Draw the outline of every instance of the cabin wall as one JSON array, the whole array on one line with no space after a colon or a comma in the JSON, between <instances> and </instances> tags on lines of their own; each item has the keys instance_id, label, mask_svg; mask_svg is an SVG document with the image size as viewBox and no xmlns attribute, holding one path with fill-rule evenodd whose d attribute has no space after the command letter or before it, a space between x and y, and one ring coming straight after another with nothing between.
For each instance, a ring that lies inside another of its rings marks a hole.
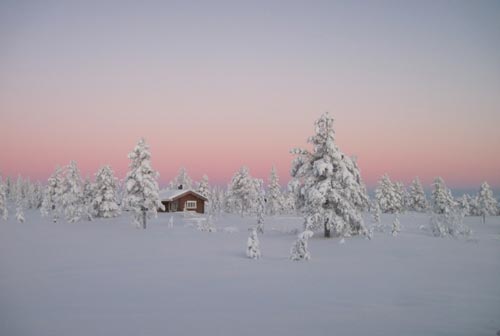
<instances>
[{"instance_id":1,"label":"cabin wall","mask_svg":"<svg viewBox=\"0 0 500 336\"><path fill-rule=\"evenodd\" d=\"M183 196L178 199L179 203L178 211L184 211L184 209L186 201L196 201L197 203L197 207L195 211L198 213L204 213L204 200L201 199L192 194L188 194Z\"/></svg>"},{"instance_id":2,"label":"cabin wall","mask_svg":"<svg viewBox=\"0 0 500 336\"><path fill-rule=\"evenodd\" d=\"M187 194L173 201L178 203L177 207L177 211L184 211L184 209L186 201L196 201L197 203L197 208L195 209L191 209L190 211L194 211L198 213L204 213L205 207L205 201L192 194ZM162 201L162 203L165 207L165 211L159 210L157 211L162 212L170 212L170 204L173 202L167 201Z\"/></svg>"}]
</instances>

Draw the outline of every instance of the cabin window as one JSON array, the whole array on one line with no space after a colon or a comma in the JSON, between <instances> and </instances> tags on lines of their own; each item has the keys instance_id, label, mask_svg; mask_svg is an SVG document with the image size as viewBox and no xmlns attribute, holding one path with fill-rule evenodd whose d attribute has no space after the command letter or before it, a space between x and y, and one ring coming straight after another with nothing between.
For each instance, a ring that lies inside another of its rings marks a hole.
<instances>
[{"instance_id":1,"label":"cabin window","mask_svg":"<svg viewBox=\"0 0 500 336\"><path fill-rule=\"evenodd\" d=\"M197 202L195 201L186 201L186 209L196 209L197 207Z\"/></svg>"}]
</instances>

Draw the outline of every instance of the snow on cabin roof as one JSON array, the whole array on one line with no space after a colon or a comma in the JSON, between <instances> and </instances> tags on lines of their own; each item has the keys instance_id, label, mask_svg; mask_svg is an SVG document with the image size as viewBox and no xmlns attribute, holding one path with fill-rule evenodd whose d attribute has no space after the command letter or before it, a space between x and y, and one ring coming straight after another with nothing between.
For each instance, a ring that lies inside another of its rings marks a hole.
<instances>
[{"instance_id":1,"label":"snow on cabin roof","mask_svg":"<svg viewBox=\"0 0 500 336\"><path fill-rule=\"evenodd\" d=\"M206 201L208 199L199 193L191 189L174 189L172 190L163 190L159 192L160 200L163 201L171 201L187 193L192 193Z\"/></svg>"}]
</instances>

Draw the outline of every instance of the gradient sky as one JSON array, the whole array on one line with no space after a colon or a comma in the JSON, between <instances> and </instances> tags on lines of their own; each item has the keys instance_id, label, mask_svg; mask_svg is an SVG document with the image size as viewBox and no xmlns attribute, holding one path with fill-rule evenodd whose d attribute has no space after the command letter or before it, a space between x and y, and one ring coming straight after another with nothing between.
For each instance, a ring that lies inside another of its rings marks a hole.
<instances>
[{"instance_id":1,"label":"gradient sky","mask_svg":"<svg viewBox=\"0 0 500 336\"><path fill-rule=\"evenodd\" d=\"M307 137L313 134L313 121L327 110L336 118L337 143L345 153L357 156L363 178L371 187L385 171L394 179L408 183L417 174L426 185L437 175L441 175L450 187L476 187L485 179L497 189L500 185L500 1L359 1L226 1L116 1L1 1L0 6L0 171L4 175L22 175L45 180L57 165L65 165L72 159L77 161L84 175L92 175L101 164L111 164L118 176L123 179L128 163L127 154L142 135L151 146L154 167L160 172L162 184L168 182L183 165L196 180L205 172L213 183L225 184L240 166L247 165L254 176L267 178L272 164L277 166L282 182L288 181L292 147L305 146Z\"/></svg>"}]
</instances>

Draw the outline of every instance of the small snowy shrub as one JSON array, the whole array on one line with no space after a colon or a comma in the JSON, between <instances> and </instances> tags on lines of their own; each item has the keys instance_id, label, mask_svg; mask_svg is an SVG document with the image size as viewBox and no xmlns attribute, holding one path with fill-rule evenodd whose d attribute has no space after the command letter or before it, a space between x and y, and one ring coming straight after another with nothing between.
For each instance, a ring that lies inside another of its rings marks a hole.
<instances>
[{"instance_id":1,"label":"small snowy shrub","mask_svg":"<svg viewBox=\"0 0 500 336\"><path fill-rule=\"evenodd\" d=\"M464 214L458 209L455 208L451 209L447 209L442 213L433 213L430 220L430 228L433 235L437 237L445 237L449 236L452 237L457 238L461 236L468 237L472 233L469 227L463 223Z\"/></svg>"},{"instance_id":2,"label":"small snowy shrub","mask_svg":"<svg viewBox=\"0 0 500 336\"><path fill-rule=\"evenodd\" d=\"M210 232L215 232L216 230L215 226L214 226L212 217L211 215L206 219L202 219L198 220L197 227L197 228L199 231Z\"/></svg>"},{"instance_id":3,"label":"small snowy shrub","mask_svg":"<svg viewBox=\"0 0 500 336\"><path fill-rule=\"evenodd\" d=\"M291 252L290 259L296 261L305 260L309 260L310 258L310 253L308 250L308 239L313 236L313 232L309 230L305 230L305 231L299 234L298 238L294 244L291 249Z\"/></svg>"},{"instance_id":4,"label":"small snowy shrub","mask_svg":"<svg viewBox=\"0 0 500 336\"><path fill-rule=\"evenodd\" d=\"M16 218L18 222L23 223L24 223L25 220L24 215L23 208L21 204L18 204L16 211Z\"/></svg>"},{"instance_id":5,"label":"small snowy shrub","mask_svg":"<svg viewBox=\"0 0 500 336\"><path fill-rule=\"evenodd\" d=\"M259 242L256 229L252 229L248 238L247 243L247 249L246 253L249 258L254 259L259 259L261 255L260 251Z\"/></svg>"},{"instance_id":6,"label":"small snowy shrub","mask_svg":"<svg viewBox=\"0 0 500 336\"><path fill-rule=\"evenodd\" d=\"M398 216L396 216L393 222L392 227L392 234L393 236L397 236L401 229L399 220Z\"/></svg>"}]
</instances>

